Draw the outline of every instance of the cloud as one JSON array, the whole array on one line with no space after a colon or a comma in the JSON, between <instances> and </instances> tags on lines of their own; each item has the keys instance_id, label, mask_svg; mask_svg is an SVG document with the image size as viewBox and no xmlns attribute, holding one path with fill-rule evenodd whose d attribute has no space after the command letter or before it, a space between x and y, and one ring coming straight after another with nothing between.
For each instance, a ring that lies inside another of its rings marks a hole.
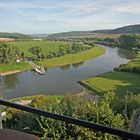
<instances>
[{"instance_id":1,"label":"cloud","mask_svg":"<svg viewBox=\"0 0 140 140\"><path fill-rule=\"evenodd\" d=\"M133 14L140 15L140 2L136 2L134 1L129 3L128 3L121 5L121 4L113 9L111 9L117 12L128 13Z\"/></svg>"},{"instance_id":2,"label":"cloud","mask_svg":"<svg viewBox=\"0 0 140 140\"><path fill-rule=\"evenodd\" d=\"M115 28L119 26L123 26L127 24L134 24L140 22L140 4L139 0L134 0L136 1L130 0L103 0L81 0L77 1L73 0L68 1L62 0L26 0L22 1L8 0L0 1L0 18L3 19L0 24L0 29L2 30L7 29L11 30L27 32L32 32L36 33L37 32L57 32L73 30L90 30L108 28ZM12 25L12 29L11 28Z\"/></svg>"},{"instance_id":3,"label":"cloud","mask_svg":"<svg viewBox=\"0 0 140 140\"><path fill-rule=\"evenodd\" d=\"M37 9L39 8L40 9L46 9L47 8L52 9L60 6L58 5L60 4L55 3L51 3L38 1L29 1L25 0L27 1L12 1L4 2L0 2L0 7L2 8L9 9L7 8L16 9L34 9L32 8Z\"/></svg>"}]
</instances>

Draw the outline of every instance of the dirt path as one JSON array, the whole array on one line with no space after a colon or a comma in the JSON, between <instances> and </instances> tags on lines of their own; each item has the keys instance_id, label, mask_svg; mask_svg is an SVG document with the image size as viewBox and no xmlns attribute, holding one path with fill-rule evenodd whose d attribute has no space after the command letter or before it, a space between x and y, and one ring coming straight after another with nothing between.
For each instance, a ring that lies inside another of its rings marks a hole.
<instances>
[{"instance_id":1,"label":"dirt path","mask_svg":"<svg viewBox=\"0 0 140 140\"><path fill-rule=\"evenodd\" d=\"M38 66L32 61L30 61L26 60L27 64L28 63L33 67Z\"/></svg>"},{"instance_id":2,"label":"dirt path","mask_svg":"<svg viewBox=\"0 0 140 140\"><path fill-rule=\"evenodd\" d=\"M97 95L93 95L93 93L85 88L84 89L81 93L75 94L78 96L83 97L87 99L89 99L95 101L99 99L100 97Z\"/></svg>"},{"instance_id":3,"label":"dirt path","mask_svg":"<svg viewBox=\"0 0 140 140\"><path fill-rule=\"evenodd\" d=\"M18 100L20 101L15 101L16 104L25 105L25 106L31 103L32 100Z\"/></svg>"}]
</instances>

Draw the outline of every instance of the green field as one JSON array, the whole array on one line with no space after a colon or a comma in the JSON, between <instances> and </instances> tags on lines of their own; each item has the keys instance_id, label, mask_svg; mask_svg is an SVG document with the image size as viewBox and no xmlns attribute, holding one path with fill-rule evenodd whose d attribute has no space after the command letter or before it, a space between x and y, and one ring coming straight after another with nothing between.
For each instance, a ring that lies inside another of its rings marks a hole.
<instances>
[{"instance_id":1,"label":"green field","mask_svg":"<svg viewBox=\"0 0 140 140\"><path fill-rule=\"evenodd\" d=\"M76 54L68 54L61 57L54 58L50 59L47 59L43 61L37 61L36 63L43 66L48 67L52 67L61 66L63 65L75 63L87 60L88 59L96 57L105 53L105 49L100 47L95 47L91 49L86 51L80 52ZM44 41L31 41L27 42L27 41L25 42L11 42L8 44L13 45L19 47L21 51L23 51L25 54L25 56L31 56L33 55L29 52L28 51L29 48L35 46L40 46L43 50L45 52L53 51L53 52L58 50L60 44L64 43L65 42ZM0 72L6 72L11 71L18 70L22 71L23 70L31 69L31 66L25 62L16 63L16 62L12 64L0 64Z\"/></svg>"},{"instance_id":2,"label":"green field","mask_svg":"<svg viewBox=\"0 0 140 140\"><path fill-rule=\"evenodd\" d=\"M80 82L86 87L94 91L96 92L94 93L106 93L110 91L112 91L116 93L120 96L125 94L129 92L136 94L140 93L140 85L139 87L140 81L140 75L138 74L123 72L110 72L94 77L92 77L82 81Z\"/></svg>"},{"instance_id":3,"label":"green field","mask_svg":"<svg viewBox=\"0 0 140 140\"><path fill-rule=\"evenodd\" d=\"M10 64L12 63L6 64L0 64L0 72L5 72L17 70L24 70L31 69L31 67L28 63L24 62L16 63L17 62L14 63Z\"/></svg>"},{"instance_id":4,"label":"green field","mask_svg":"<svg viewBox=\"0 0 140 140\"><path fill-rule=\"evenodd\" d=\"M15 46L19 48L20 48L21 51L25 53L25 56L32 56L32 55L29 51L28 53L28 49L35 46L40 46L38 47L42 48L43 52L48 53L48 52L52 52L53 50L53 52L58 51L59 47L59 45L64 43L66 42L62 42L58 41L57 42L53 41L18 41L20 42L16 41L18 42L9 42L8 44L12 45L10 46Z\"/></svg>"},{"instance_id":5,"label":"green field","mask_svg":"<svg viewBox=\"0 0 140 140\"><path fill-rule=\"evenodd\" d=\"M60 66L68 64L76 63L87 60L91 58L94 58L105 53L105 49L100 47L97 47L93 48L89 50L75 54L69 54L64 56L51 59L47 59L43 61L38 62L39 64L47 67L53 67Z\"/></svg>"}]
</instances>

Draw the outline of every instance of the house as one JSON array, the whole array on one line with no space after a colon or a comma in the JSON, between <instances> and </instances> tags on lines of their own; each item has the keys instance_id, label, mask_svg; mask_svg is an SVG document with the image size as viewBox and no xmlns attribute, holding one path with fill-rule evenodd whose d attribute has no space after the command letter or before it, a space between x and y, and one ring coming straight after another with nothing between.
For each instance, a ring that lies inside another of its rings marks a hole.
<instances>
[{"instance_id":1,"label":"house","mask_svg":"<svg viewBox=\"0 0 140 140\"><path fill-rule=\"evenodd\" d=\"M17 54L16 58L16 62L21 62L22 61L22 57L21 59Z\"/></svg>"}]
</instances>

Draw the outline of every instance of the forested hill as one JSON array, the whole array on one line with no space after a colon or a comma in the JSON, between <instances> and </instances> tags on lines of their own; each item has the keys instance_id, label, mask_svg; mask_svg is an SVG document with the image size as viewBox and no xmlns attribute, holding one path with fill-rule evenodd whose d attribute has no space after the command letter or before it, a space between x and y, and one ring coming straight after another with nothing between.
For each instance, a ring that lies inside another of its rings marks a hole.
<instances>
[{"instance_id":1,"label":"forested hill","mask_svg":"<svg viewBox=\"0 0 140 140\"><path fill-rule=\"evenodd\" d=\"M131 25L118 28L110 30L96 30L92 32L94 33L101 33L114 34L130 34L135 33L136 34L140 34L140 24L136 25Z\"/></svg>"},{"instance_id":2,"label":"forested hill","mask_svg":"<svg viewBox=\"0 0 140 140\"><path fill-rule=\"evenodd\" d=\"M66 32L56 33L48 36L48 38L67 38L68 37L70 38L73 37L71 38L76 37L88 36L94 34L90 31L69 31L71 32Z\"/></svg>"},{"instance_id":3,"label":"forested hill","mask_svg":"<svg viewBox=\"0 0 140 140\"><path fill-rule=\"evenodd\" d=\"M140 34L140 24L136 25L131 25L118 28L114 29L99 30L89 31L74 31L66 32L58 33L50 35L46 34L31 35L27 35L19 33L12 33L4 32L0 32L0 38L6 38L23 39L30 39L35 37L48 38L67 38L84 37L90 37L90 36L98 38L101 34L103 35L108 34L112 35L119 34Z\"/></svg>"},{"instance_id":4,"label":"forested hill","mask_svg":"<svg viewBox=\"0 0 140 140\"><path fill-rule=\"evenodd\" d=\"M0 38L8 38L21 39L30 39L31 37L31 36L19 33L12 33L4 32L0 32Z\"/></svg>"},{"instance_id":5,"label":"forested hill","mask_svg":"<svg viewBox=\"0 0 140 140\"><path fill-rule=\"evenodd\" d=\"M120 28L112 29L101 30L85 31L77 31L65 32L53 34L48 36L48 38L67 38L82 37L86 36L90 37L88 36L97 37L98 39L100 33L101 34L111 34L109 35L118 34L140 34L140 24L138 25L133 25L125 26Z\"/></svg>"}]
</instances>

